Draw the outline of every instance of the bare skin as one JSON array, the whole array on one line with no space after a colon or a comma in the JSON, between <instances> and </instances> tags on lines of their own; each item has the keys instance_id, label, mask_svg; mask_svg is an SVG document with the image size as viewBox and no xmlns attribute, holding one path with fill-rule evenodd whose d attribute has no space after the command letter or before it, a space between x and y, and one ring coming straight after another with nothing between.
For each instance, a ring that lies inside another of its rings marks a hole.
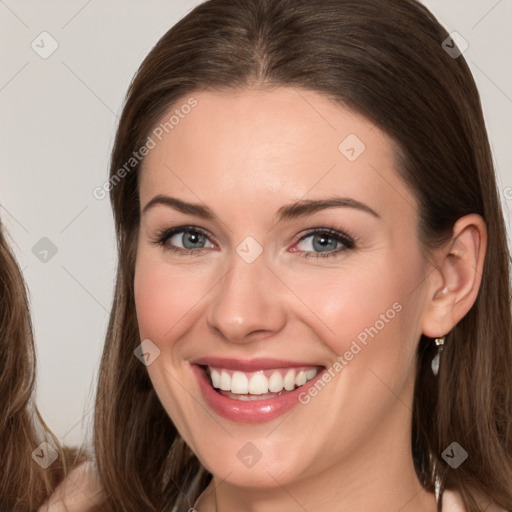
<instances>
[{"instance_id":1,"label":"bare skin","mask_svg":"<svg viewBox=\"0 0 512 512\"><path fill-rule=\"evenodd\" d=\"M285 88L270 90L246 89L239 92L197 92L197 106L148 153L143 165L140 184L141 211L158 194L209 207L216 217L207 220L158 203L142 213L135 276L135 296L141 340L150 339L160 350L160 355L147 369L161 402L186 441L215 479L197 506L198 512L239 512L241 503L248 512L344 512L390 511L411 512L436 512L435 496L421 487L414 471L410 439L416 349L422 333L430 337L444 336L467 312L477 297L486 244L486 226L478 215L469 215L456 222L451 243L435 251L430 263L417 235L418 209L415 196L396 172L392 141L372 123L315 92ZM328 368L353 347L352 342L369 327L384 324L318 395L305 404L299 404L286 416L255 425L241 424L218 416L205 402L189 362L199 357L268 358L305 361ZM274 221L278 209L297 200L329 198L336 195L362 202L378 215L350 206L330 208L299 218ZM182 226L201 228L207 233L189 253L171 251L170 246L183 250L186 230L158 245L159 232ZM354 247L332 240L325 250L338 254L324 258L313 234L301 240L313 228L332 228L354 239ZM249 264L235 250L250 235L264 251ZM236 454L250 441L262 455L253 467L246 467ZM362 153L356 139L349 139L348 149L340 143L353 133L366 147Z\"/></svg>"},{"instance_id":2,"label":"bare skin","mask_svg":"<svg viewBox=\"0 0 512 512\"><path fill-rule=\"evenodd\" d=\"M48 502L39 508L38 512L90 512L97 511L99 506L105 501L106 496L102 489L99 479L91 463L85 462L73 469L64 479L48 501Z\"/></svg>"}]
</instances>

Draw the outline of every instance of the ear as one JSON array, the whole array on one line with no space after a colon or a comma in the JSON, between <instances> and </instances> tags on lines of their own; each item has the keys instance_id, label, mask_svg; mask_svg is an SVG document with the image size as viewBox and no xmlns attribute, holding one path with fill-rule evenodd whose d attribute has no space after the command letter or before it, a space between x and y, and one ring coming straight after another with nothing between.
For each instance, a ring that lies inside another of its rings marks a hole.
<instances>
[{"instance_id":1,"label":"ear","mask_svg":"<svg viewBox=\"0 0 512 512\"><path fill-rule=\"evenodd\" d=\"M435 270L429 275L426 301L422 321L422 331L425 336L432 338L440 337L448 333L463 318L473 305L477 297L481 282L487 244L487 229L483 218L476 214L470 214L459 219L454 225L451 240L441 248L434 250L434 260Z\"/></svg>"}]
</instances>

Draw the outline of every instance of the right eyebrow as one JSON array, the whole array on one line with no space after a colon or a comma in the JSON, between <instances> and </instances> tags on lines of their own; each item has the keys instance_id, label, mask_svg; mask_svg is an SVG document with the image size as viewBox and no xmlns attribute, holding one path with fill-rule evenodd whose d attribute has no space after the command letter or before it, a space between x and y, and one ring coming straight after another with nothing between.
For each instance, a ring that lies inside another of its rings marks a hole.
<instances>
[{"instance_id":1,"label":"right eyebrow","mask_svg":"<svg viewBox=\"0 0 512 512\"><path fill-rule=\"evenodd\" d=\"M162 205L170 207L182 213L187 214L195 215L207 220L212 220L216 217L208 207L198 204L185 202L173 197L162 195L157 195L150 200L145 206L142 211L143 214L157 205Z\"/></svg>"}]
</instances>

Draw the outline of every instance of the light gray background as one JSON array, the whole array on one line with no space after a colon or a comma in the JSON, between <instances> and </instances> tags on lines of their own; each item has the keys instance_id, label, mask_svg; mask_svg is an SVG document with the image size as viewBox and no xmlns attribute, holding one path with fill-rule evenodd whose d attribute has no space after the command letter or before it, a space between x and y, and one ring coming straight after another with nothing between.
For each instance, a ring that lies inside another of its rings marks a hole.
<instances>
[{"instance_id":1,"label":"light gray background","mask_svg":"<svg viewBox=\"0 0 512 512\"><path fill-rule=\"evenodd\" d=\"M96 200L91 192L107 180L109 155L124 95L134 72L152 46L175 22L200 2L196 0L139 1L129 0L86 0L56 1L0 0L0 42L2 50L0 73L0 120L1 162L0 215L12 237L12 242L29 287L38 356L37 401L45 419L62 442L73 445L89 442L97 370L110 310L116 261L113 225L108 198ZM499 187L510 227L512 196L512 30L512 0L430 0L424 1L449 31L457 31L468 41L469 47L464 54L473 72L480 91L498 173ZM30 43L45 30L58 42L58 49L44 60L32 48ZM42 237L48 237L58 252L45 263L31 251Z\"/></svg>"}]
</instances>

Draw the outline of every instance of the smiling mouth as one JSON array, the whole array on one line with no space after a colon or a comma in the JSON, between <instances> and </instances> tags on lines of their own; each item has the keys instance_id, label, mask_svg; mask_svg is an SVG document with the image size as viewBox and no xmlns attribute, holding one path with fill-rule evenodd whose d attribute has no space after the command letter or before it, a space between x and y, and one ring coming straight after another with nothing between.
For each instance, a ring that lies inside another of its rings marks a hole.
<instances>
[{"instance_id":1,"label":"smiling mouth","mask_svg":"<svg viewBox=\"0 0 512 512\"><path fill-rule=\"evenodd\" d=\"M291 392L305 384L316 376L324 367L303 367L283 368L246 372L205 365L201 365L209 381L216 392L228 398L245 401L264 400L279 397Z\"/></svg>"}]
</instances>

